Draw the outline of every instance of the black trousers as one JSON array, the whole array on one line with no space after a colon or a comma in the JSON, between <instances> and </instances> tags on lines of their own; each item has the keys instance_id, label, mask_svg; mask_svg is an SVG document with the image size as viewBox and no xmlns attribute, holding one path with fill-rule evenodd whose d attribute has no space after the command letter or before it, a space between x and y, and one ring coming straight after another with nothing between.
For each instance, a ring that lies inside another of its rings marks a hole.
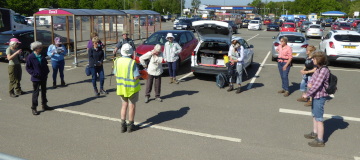
<instances>
[{"instance_id":1,"label":"black trousers","mask_svg":"<svg viewBox=\"0 0 360 160\"><path fill-rule=\"evenodd\" d=\"M228 70L228 74L230 78L229 81L230 79L230 83L236 83L237 73L236 69L237 63L235 63L232 65L229 63L226 64Z\"/></svg>"},{"instance_id":2,"label":"black trousers","mask_svg":"<svg viewBox=\"0 0 360 160\"><path fill-rule=\"evenodd\" d=\"M47 82L47 79L46 79L42 81L33 81L33 91L34 89L32 96L32 106L31 108L35 109L38 105L38 99L40 90L41 88L41 101L42 105L46 105L48 101L47 102L46 94L47 90L46 86Z\"/></svg>"},{"instance_id":3,"label":"black trousers","mask_svg":"<svg viewBox=\"0 0 360 160\"><path fill-rule=\"evenodd\" d=\"M150 97L150 94L152 90L153 84L154 78L155 80L155 85L154 83L155 89L155 97L158 98L160 97L161 87L161 75L157 76L148 75L148 77L146 85L146 91L145 96Z\"/></svg>"}]
</instances>

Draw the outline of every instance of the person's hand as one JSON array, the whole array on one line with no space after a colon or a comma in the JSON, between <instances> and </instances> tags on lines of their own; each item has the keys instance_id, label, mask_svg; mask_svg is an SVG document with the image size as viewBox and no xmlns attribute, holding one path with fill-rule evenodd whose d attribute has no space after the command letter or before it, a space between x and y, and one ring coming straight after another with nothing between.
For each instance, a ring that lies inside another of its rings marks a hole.
<instances>
[{"instance_id":1,"label":"person's hand","mask_svg":"<svg viewBox=\"0 0 360 160\"><path fill-rule=\"evenodd\" d=\"M286 71L287 67L286 65L285 66L284 65L282 69L284 70L282 71Z\"/></svg>"},{"instance_id":2,"label":"person's hand","mask_svg":"<svg viewBox=\"0 0 360 160\"><path fill-rule=\"evenodd\" d=\"M302 98L309 98L305 95L302 95Z\"/></svg>"},{"instance_id":3,"label":"person's hand","mask_svg":"<svg viewBox=\"0 0 360 160\"><path fill-rule=\"evenodd\" d=\"M312 88L312 84L309 83L307 86L308 88Z\"/></svg>"},{"instance_id":4,"label":"person's hand","mask_svg":"<svg viewBox=\"0 0 360 160\"><path fill-rule=\"evenodd\" d=\"M20 54L22 51L22 49L20 49L18 50L13 54Z\"/></svg>"},{"instance_id":5,"label":"person's hand","mask_svg":"<svg viewBox=\"0 0 360 160\"><path fill-rule=\"evenodd\" d=\"M306 71L302 70L300 70L301 74L305 75L306 73L307 75Z\"/></svg>"}]
</instances>

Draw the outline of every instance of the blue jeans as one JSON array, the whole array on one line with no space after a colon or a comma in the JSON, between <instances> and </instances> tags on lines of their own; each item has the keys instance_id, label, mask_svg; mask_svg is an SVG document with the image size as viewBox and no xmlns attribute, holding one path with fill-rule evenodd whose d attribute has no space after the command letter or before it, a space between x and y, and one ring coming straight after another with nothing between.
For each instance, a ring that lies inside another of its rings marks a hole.
<instances>
[{"instance_id":1,"label":"blue jeans","mask_svg":"<svg viewBox=\"0 0 360 160\"><path fill-rule=\"evenodd\" d=\"M93 88L96 89L97 89L96 80L97 80L97 76L99 75L100 81L100 90L102 90L103 89L105 76L104 75L104 70L102 66L100 67L92 67L90 68L92 76L92 80Z\"/></svg>"},{"instance_id":2,"label":"blue jeans","mask_svg":"<svg viewBox=\"0 0 360 160\"><path fill-rule=\"evenodd\" d=\"M307 85L310 80L311 80L311 76L310 75L306 75L306 74L302 76L302 80L300 84L300 91L305 92L307 91Z\"/></svg>"},{"instance_id":3,"label":"blue jeans","mask_svg":"<svg viewBox=\"0 0 360 160\"><path fill-rule=\"evenodd\" d=\"M60 61L51 61L53 70L53 76L52 74L53 80L53 82L57 83L56 82L57 78L57 74L59 70L60 76L61 81L64 81L64 71L65 61L63 60Z\"/></svg>"},{"instance_id":4,"label":"blue jeans","mask_svg":"<svg viewBox=\"0 0 360 160\"><path fill-rule=\"evenodd\" d=\"M278 62L278 67L282 82L282 87L285 91L289 91L289 83L288 76L290 69L290 65L287 67L285 71L283 71L283 65L284 67L286 63L284 62Z\"/></svg>"},{"instance_id":5,"label":"blue jeans","mask_svg":"<svg viewBox=\"0 0 360 160\"><path fill-rule=\"evenodd\" d=\"M177 63L179 62L175 61L173 62L166 62L168 63L169 71L169 76L172 77L176 77Z\"/></svg>"},{"instance_id":6,"label":"blue jeans","mask_svg":"<svg viewBox=\"0 0 360 160\"><path fill-rule=\"evenodd\" d=\"M312 105L312 115L315 119L317 121L322 122L324 121L323 116L324 112L324 108L325 102L328 98L329 97L322 97L318 98L313 98Z\"/></svg>"}]
</instances>

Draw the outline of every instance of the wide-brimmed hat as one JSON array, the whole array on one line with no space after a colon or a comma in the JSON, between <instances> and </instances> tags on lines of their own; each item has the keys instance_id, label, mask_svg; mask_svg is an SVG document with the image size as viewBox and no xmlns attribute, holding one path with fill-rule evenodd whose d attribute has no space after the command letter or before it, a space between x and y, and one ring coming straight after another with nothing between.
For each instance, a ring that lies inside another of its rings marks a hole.
<instances>
[{"instance_id":1,"label":"wide-brimmed hat","mask_svg":"<svg viewBox=\"0 0 360 160\"><path fill-rule=\"evenodd\" d=\"M171 33L167 33L166 39L168 39L170 37L174 38L173 34Z\"/></svg>"},{"instance_id":2,"label":"wide-brimmed hat","mask_svg":"<svg viewBox=\"0 0 360 160\"><path fill-rule=\"evenodd\" d=\"M56 37L54 40L54 43L57 44L62 44L61 39L60 37Z\"/></svg>"},{"instance_id":3,"label":"wide-brimmed hat","mask_svg":"<svg viewBox=\"0 0 360 160\"><path fill-rule=\"evenodd\" d=\"M124 56L131 56L133 54L133 50L131 45L127 43L126 43L122 45L121 51L121 55Z\"/></svg>"},{"instance_id":4,"label":"wide-brimmed hat","mask_svg":"<svg viewBox=\"0 0 360 160\"><path fill-rule=\"evenodd\" d=\"M10 42L22 43L16 38L12 38L11 37Z\"/></svg>"}]
</instances>

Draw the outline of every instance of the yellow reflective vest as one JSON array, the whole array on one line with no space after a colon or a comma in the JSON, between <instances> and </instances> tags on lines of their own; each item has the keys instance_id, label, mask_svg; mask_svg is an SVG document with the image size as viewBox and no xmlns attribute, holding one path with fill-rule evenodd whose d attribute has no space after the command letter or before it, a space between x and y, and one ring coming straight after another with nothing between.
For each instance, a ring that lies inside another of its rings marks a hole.
<instances>
[{"instance_id":1,"label":"yellow reflective vest","mask_svg":"<svg viewBox=\"0 0 360 160\"><path fill-rule=\"evenodd\" d=\"M117 86L117 95L122 95L125 97L130 97L135 93L139 91L140 91L140 81L139 79L135 80L134 78L133 71L135 63L134 59L123 57L119 58L117 58L114 62L114 68L116 72L115 74L116 78Z\"/></svg>"}]
</instances>

